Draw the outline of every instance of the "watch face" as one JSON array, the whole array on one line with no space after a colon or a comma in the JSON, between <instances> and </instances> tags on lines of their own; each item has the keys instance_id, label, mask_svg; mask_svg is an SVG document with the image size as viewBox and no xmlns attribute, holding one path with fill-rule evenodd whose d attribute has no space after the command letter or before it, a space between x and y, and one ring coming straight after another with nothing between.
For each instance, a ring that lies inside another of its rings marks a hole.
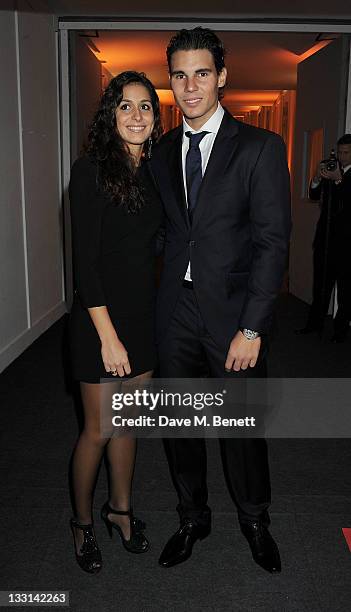
<instances>
[{"instance_id":1,"label":"watch face","mask_svg":"<svg viewBox=\"0 0 351 612\"><path fill-rule=\"evenodd\" d=\"M251 340L256 339L259 335L259 333L252 330L248 329L245 328L243 331L244 336L248 339Z\"/></svg>"}]
</instances>

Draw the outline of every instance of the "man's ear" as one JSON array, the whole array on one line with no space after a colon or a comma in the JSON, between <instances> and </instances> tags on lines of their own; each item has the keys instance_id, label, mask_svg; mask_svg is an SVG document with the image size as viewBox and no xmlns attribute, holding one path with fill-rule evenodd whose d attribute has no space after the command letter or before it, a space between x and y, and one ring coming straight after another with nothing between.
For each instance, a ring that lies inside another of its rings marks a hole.
<instances>
[{"instance_id":1,"label":"man's ear","mask_svg":"<svg viewBox=\"0 0 351 612\"><path fill-rule=\"evenodd\" d=\"M218 75L218 87L224 87L226 82L227 76L227 70L224 66Z\"/></svg>"}]
</instances>

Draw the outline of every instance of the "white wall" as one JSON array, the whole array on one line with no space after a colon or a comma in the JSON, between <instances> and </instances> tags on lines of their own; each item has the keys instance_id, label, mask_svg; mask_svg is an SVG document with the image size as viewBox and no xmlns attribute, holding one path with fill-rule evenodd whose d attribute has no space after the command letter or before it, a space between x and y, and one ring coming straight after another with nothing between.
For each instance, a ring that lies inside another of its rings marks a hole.
<instances>
[{"instance_id":1,"label":"white wall","mask_svg":"<svg viewBox=\"0 0 351 612\"><path fill-rule=\"evenodd\" d=\"M0 97L0 130L1 136L0 157L0 346L2 350L8 345L27 328L26 280L25 249L24 245L22 201L21 196L21 169L18 112L18 100L16 62L15 14L10 12L0 13L0 70L2 86L2 91Z\"/></svg>"},{"instance_id":2,"label":"white wall","mask_svg":"<svg viewBox=\"0 0 351 612\"><path fill-rule=\"evenodd\" d=\"M28 2L20 2L19 11L0 11L0 77L2 85L0 100L0 131L1 135L0 156L0 372L33 341L65 312L63 280L60 180L60 165L58 115L57 58L55 25L53 17L49 14L33 12Z\"/></svg>"}]
</instances>

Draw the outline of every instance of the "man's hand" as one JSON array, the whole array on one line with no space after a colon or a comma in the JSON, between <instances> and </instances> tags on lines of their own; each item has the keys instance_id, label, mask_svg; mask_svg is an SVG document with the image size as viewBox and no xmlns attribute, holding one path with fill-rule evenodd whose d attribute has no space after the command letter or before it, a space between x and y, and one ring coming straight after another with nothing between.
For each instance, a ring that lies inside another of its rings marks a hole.
<instances>
[{"instance_id":1,"label":"man's hand","mask_svg":"<svg viewBox=\"0 0 351 612\"><path fill-rule=\"evenodd\" d=\"M245 370L249 367L253 367L256 365L261 345L261 338L259 337L253 340L249 340L243 335L241 331L238 331L231 342L228 353L225 365L225 370L229 372L232 370L236 371Z\"/></svg>"},{"instance_id":2,"label":"man's hand","mask_svg":"<svg viewBox=\"0 0 351 612\"><path fill-rule=\"evenodd\" d=\"M321 169L321 175L323 178L335 181L341 181L342 179L342 175L340 170L338 167L337 169L333 171L329 171L324 168L325 169Z\"/></svg>"}]
</instances>

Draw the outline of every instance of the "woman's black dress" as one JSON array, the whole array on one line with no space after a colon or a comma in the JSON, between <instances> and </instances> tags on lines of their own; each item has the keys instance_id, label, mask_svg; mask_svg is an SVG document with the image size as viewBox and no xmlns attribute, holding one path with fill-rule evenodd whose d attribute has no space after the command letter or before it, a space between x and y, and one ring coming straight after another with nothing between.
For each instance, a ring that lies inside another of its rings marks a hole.
<instances>
[{"instance_id":1,"label":"woman's black dress","mask_svg":"<svg viewBox=\"0 0 351 612\"><path fill-rule=\"evenodd\" d=\"M101 343L87 308L105 305L119 338L127 350L132 377L156 367L156 353L154 335L155 268L155 238L162 219L162 209L159 199L147 195L151 193L147 170L142 167L138 170L139 179L144 185L146 193L146 204L138 213L133 214L113 203L97 189L96 178L97 166L86 157L81 157L73 164L69 189L71 210L75 295L69 323L71 355L73 376L76 380L98 384L101 378L112 377L105 370L101 355Z\"/></svg>"}]
</instances>

